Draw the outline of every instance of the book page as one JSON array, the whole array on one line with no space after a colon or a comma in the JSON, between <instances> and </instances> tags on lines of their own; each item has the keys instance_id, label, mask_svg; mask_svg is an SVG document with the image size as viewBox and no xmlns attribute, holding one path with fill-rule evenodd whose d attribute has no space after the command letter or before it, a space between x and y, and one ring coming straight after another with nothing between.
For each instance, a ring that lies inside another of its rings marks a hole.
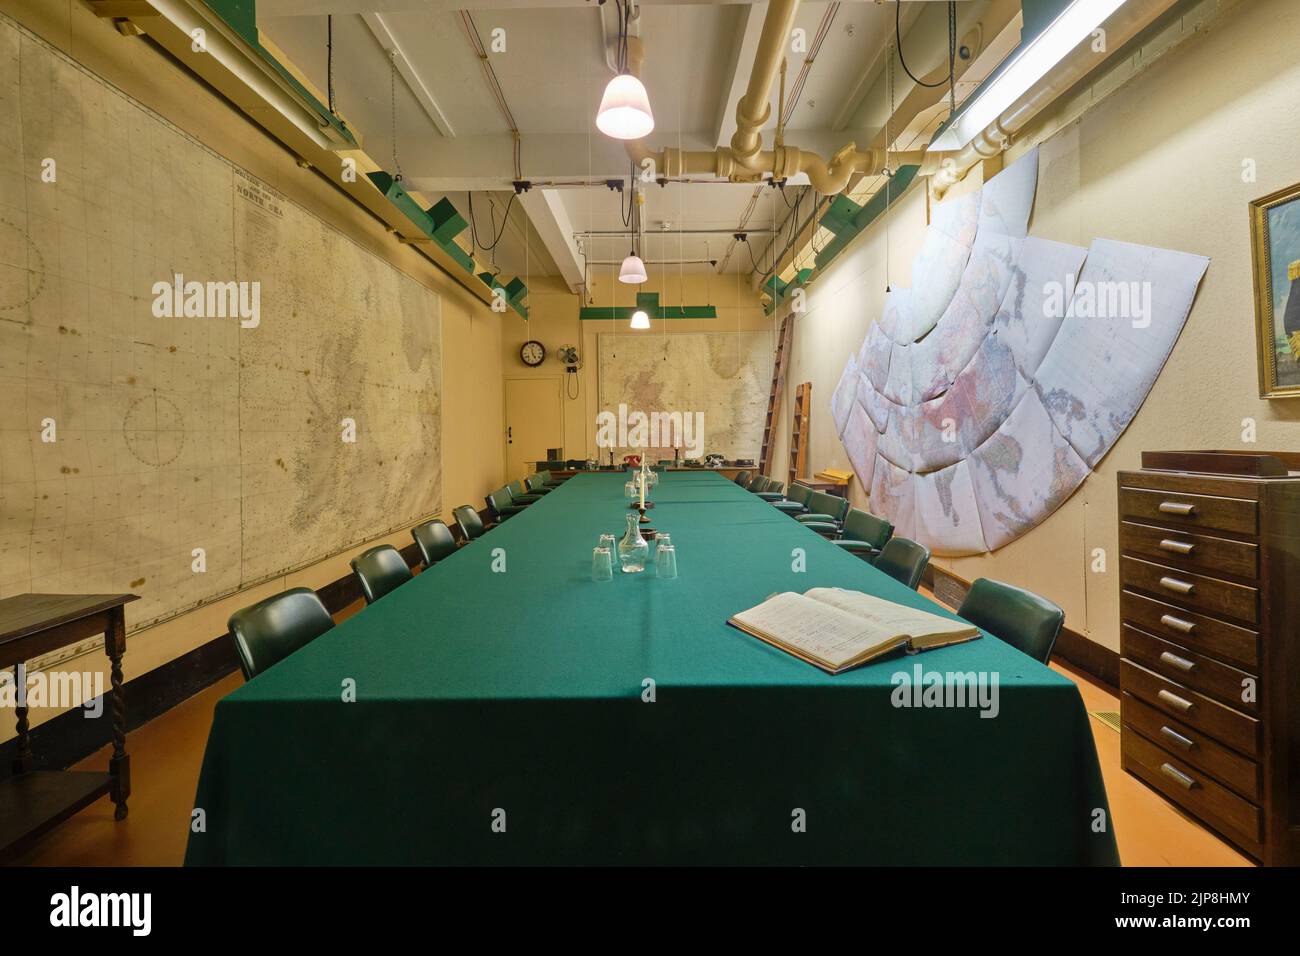
<instances>
[{"instance_id":1,"label":"book page","mask_svg":"<svg viewBox=\"0 0 1300 956\"><path fill-rule=\"evenodd\" d=\"M783 592L768 599L758 606L734 615L733 621L801 653L837 668L888 640L894 632L878 629L873 623L826 603L813 600L793 592Z\"/></svg>"},{"instance_id":2,"label":"book page","mask_svg":"<svg viewBox=\"0 0 1300 956\"><path fill-rule=\"evenodd\" d=\"M858 617L879 635L907 636L917 639L941 635L956 635L977 633L976 629L961 621L956 621L863 593L835 588L814 588L805 593L806 597Z\"/></svg>"}]
</instances>

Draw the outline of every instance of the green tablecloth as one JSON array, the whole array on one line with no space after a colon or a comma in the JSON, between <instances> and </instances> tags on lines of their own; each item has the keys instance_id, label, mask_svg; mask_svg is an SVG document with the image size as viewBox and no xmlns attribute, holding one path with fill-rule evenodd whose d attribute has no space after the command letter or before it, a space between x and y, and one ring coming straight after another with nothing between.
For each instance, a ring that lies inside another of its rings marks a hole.
<instances>
[{"instance_id":1,"label":"green tablecloth","mask_svg":"<svg viewBox=\"0 0 1300 956\"><path fill-rule=\"evenodd\" d=\"M600 533L624 530L623 476L583 474L218 702L194 806L204 810L206 830L191 835L186 864L684 863L1116 864L1118 857L1096 754L1081 696L1072 683L992 637L916 655L891 657L834 677L725 625L726 618L778 591L837 585L948 613L716 474L665 474L654 491L653 526L671 532L679 554L680 579L661 582L650 572L591 583L590 555ZM920 664L927 670L997 673L1001 712L991 720L968 708L895 708L890 675ZM806 552L806 572L792 571L794 548ZM644 679L655 681L655 702L642 702ZM356 702L342 702L348 679L355 681ZM505 573L491 570L503 553Z\"/></svg>"}]
</instances>

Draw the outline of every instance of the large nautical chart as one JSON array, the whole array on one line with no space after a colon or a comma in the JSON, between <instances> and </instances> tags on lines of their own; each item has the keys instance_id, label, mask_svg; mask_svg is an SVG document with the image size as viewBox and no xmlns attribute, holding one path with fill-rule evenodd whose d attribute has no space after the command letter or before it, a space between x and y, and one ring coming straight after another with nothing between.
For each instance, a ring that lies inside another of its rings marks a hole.
<instances>
[{"instance_id":1,"label":"large nautical chart","mask_svg":"<svg viewBox=\"0 0 1300 956\"><path fill-rule=\"evenodd\" d=\"M159 620L410 524L441 509L441 341L439 299L429 290L23 30L0 16L0 597L26 591L140 594L129 615L133 627Z\"/></svg>"}]
</instances>

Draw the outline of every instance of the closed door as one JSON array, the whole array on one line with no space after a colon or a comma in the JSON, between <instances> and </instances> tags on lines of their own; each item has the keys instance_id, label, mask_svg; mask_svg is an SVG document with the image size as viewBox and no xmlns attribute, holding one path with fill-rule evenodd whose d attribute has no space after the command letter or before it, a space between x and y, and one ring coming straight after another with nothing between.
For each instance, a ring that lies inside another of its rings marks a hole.
<instances>
[{"instance_id":1,"label":"closed door","mask_svg":"<svg viewBox=\"0 0 1300 956\"><path fill-rule=\"evenodd\" d=\"M506 438L505 457L507 482L520 479L536 470L536 462L547 458L548 450L562 447L563 441L562 378L506 379Z\"/></svg>"}]
</instances>

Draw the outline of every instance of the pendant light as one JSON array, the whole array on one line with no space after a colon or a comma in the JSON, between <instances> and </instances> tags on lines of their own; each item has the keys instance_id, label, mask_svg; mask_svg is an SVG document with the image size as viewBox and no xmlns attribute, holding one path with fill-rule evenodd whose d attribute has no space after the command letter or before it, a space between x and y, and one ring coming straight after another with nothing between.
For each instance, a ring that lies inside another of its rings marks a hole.
<instances>
[{"instance_id":1,"label":"pendant light","mask_svg":"<svg viewBox=\"0 0 1300 956\"><path fill-rule=\"evenodd\" d=\"M606 135L619 140L639 139L649 134L654 128L654 120L646 89L638 78L629 73L621 73L610 80L604 92L596 119L597 128Z\"/></svg>"},{"instance_id":2,"label":"pendant light","mask_svg":"<svg viewBox=\"0 0 1300 956\"><path fill-rule=\"evenodd\" d=\"M638 330L650 329L650 321L647 313L643 310L637 309L631 317L630 328Z\"/></svg>"},{"instance_id":3,"label":"pendant light","mask_svg":"<svg viewBox=\"0 0 1300 956\"><path fill-rule=\"evenodd\" d=\"M639 139L649 134L654 128L654 120L645 86L627 67L628 18L631 12L632 0L616 0L619 17L618 49L618 73L607 84L597 113L596 124L599 130L612 138L623 140Z\"/></svg>"},{"instance_id":4,"label":"pendant light","mask_svg":"<svg viewBox=\"0 0 1300 956\"><path fill-rule=\"evenodd\" d=\"M635 167L633 167L633 174L629 176L629 186L631 193L630 211L627 217L630 227L631 250L621 264L619 281L626 284L640 284L646 282L648 277L644 261L636 254L636 238L639 231L640 215L640 204L644 201L636 186Z\"/></svg>"}]
</instances>

